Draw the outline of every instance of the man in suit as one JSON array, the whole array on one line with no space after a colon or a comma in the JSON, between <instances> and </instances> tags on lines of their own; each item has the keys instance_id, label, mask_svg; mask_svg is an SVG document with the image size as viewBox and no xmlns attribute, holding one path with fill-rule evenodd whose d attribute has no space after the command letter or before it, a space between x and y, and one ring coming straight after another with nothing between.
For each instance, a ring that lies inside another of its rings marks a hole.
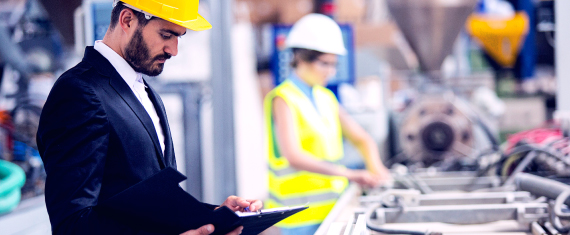
<instances>
[{"instance_id":1,"label":"man in suit","mask_svg":"<svg viewBox=\"0 0 570 235\"><path fill-rule=\"evenodd\" d=\"M150 0L116 0L111 19L111 24L103 40L95 42L94 47L87 47L82 62L64 73L57 81L51 91L41 115L37 138L38 147L47 173L45 200L54 234L149 234L142 225L138 225L127 218L115 218L97 205L167 167L176 167L173 145L166 113L160 97L143 79L142 74L155 76L161 73L166 60L177 55L178 38L188 29L201 30L212 26L196 13L195 20L183 21L159 16L159 11L136 6ZM260 200L249 200L231 196L220 206L226 206L234 211L242 211L247 207L253 211L262 208ZM211 225L204 225L196 230L188 231L184 235L210 234L215 228ZM241 234L242 226L229 233L233 235ZM217 206L203 203L206 207L215 210ZM179 2L195 2L197 7L197 0L188 0Z\"/></svg>"}]
</instances>

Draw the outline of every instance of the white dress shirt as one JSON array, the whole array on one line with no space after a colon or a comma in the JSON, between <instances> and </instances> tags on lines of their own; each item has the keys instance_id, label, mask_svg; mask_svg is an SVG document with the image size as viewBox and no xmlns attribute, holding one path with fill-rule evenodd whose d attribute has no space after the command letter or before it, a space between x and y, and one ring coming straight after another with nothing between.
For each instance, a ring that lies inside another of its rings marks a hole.
<instances>
[{"instance_id":1,"label":"white dress shirt","mask_svg":"<svg viewBox=\"0 0 570 235\"><path fill-rule=\"evenodd\" d=\"M141 103L147 112L151 119L155 128L163 154L165 148L163 131L160 123L160 119L157 114L157 112L152 103L145 89L144 80L143 82L142 74L135 72L133 68L120 56L113 50L100 40L95 42L94 49L103 55L117 71L131 89L133 93Z\"/></svg>"}]
</instances>

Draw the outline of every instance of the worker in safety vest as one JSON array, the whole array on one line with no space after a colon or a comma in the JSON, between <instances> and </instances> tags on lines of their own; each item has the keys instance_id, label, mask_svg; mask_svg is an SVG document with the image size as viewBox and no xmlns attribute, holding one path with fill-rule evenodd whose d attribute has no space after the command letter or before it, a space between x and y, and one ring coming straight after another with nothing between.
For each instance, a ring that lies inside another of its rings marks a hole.
<instances>
[{"instance_id":1,"label":"worker in safety vest","mask_svg":"<svg viewBox=\"0 0 570 235\"><path fill-rule=\"evenodd\" d=\"M364 129L357 124L339 104L334 94L325 87L328 79L335 75L338 55L346 54L340 27L329 17L318 14L309 14L298 21L293 27L286 41L286 46L293 49L294 57L291 65L294 69L289 78L270 92L266 97L264 103L269 156L269 188L270 196L266 203L266 208L303 205L308 204L309 208L280 222L277 226L281 228L282 235L292 234L296 235L313 234L332 208L339 196L347 186L349 180L364 186L377 186L390 177L389 172L381 162L377 145ZM367 170L351 170L334 163L343 158L343 136L356 146L364 157Z\"/></svg>"}]
</instances>

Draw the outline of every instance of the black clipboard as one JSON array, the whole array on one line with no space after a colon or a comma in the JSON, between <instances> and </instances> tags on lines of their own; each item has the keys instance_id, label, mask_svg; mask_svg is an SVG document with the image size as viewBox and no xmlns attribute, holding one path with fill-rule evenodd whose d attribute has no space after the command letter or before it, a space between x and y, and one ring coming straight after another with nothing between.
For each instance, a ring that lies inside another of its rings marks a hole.
<instances>
[{"instance_id":1,"label":"black clipboard","mask_svg":"<svg viewBox=\"0 0 570 235\"><path fill-rule=\"evenodd\" d=\"M239 226L243 225L244 228L241 235L256 235L262 232L271 226L288 217L308 208L307 205L303 207L298 207L284 210L267 212L263 212L263 210L257 214L244 216L240 217Z\"/></svg>"},{"instance_id":2,"label":"black clipboard","mask_svg":"<svg viewBox=\"0 0 570 235\"><path fill-rule=\"evenodd\" d=\"M103 212L117 219L142 228L150 232L165 234L179 234L189 230L196 229L207 224L212 224L216 227L213 235L224 235L240 226L245 226L241 235L249 235L258 234L280 221L308 207L294 208L289 210L257 214L253 216L241 217L225 206L212 211L177 185L188 178L173 168L168 167L103 202L98 205Z\"/></svg>"}]
</instances>

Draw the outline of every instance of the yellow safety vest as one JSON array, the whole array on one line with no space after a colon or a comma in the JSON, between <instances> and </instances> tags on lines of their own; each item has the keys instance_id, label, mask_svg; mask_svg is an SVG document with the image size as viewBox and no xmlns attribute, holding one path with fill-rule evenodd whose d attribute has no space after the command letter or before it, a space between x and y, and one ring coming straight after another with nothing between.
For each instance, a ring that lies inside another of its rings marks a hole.
<instances>
[{"instance_id":1,"label":"yellow safety vest","mask_svg":"<svg viewBox=\"0 0 570 235\"><path fill-rule=\"evenodd\" d=\"M318 224L322 223L348 184L347 178L342 177L325 175L304 171L300 171L293 168L285 157L280 155L279 149L276 140L272 115L274 97L281 97L287 104L292 114L295 131L299 141L299 145L308 155L322 161L335 162L343 158L343 149L342 134L339 117L337 99L329 89L319 86L314 86L312 91L318 111L306 95L290 81L287 80L270 92L266 97L264 103L267 136L269 172L269 198L265 204L266 208L274 208L286 206L295 206L308 204L309 208L280 222L276 226L288 228Z\"/></svg>"}]
</instances>

